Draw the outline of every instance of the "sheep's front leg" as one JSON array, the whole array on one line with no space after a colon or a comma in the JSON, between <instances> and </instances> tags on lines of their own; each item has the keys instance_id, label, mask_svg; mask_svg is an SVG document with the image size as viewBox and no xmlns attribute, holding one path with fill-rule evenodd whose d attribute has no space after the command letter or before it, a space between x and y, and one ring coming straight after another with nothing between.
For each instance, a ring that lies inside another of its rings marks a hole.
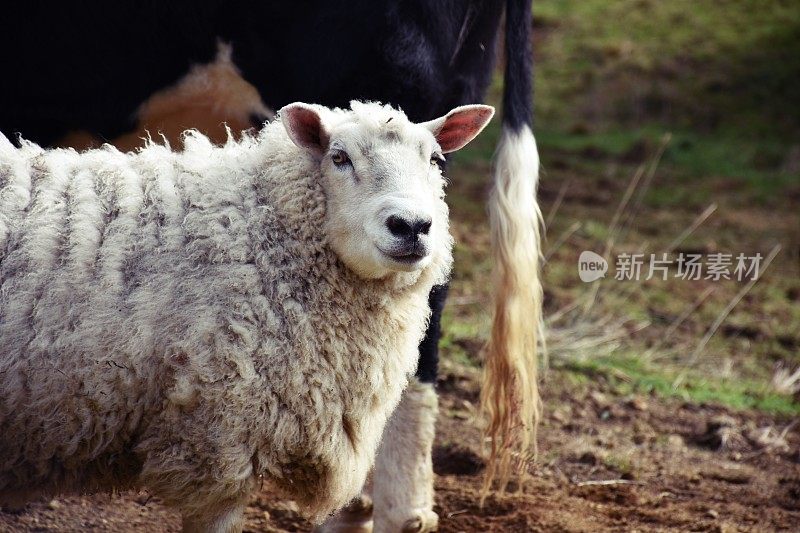
<instances>
[{"instance_id":1,"label":"sheep's front leg","mask_svg":"<svg viewBox=\"0 0 800 533\"><path fill-rule=\"evenodd\" d=\"M245 503L233 504L215 511L210 510L199 515L191 515L183 514L182 521L182 529L183 533L239 533L243 530L244 524L244 517Z\"/></svg>"},{"instance_id":2,"label":"sheep's front leg","mask_svg":"<svg viewBox=\"0 0 800 533\"><path fill-rule=\"evenodd\" d=\"M438 525L438 516L433 510L434 499L433 472L431 454L435 432L435 425L438 408L438 400L432 383L423 383L413 379L404 393L403 397L387 426L378 452L373 475L372 497L374 506L373 520L375 533L420 532L434 531Z\"/></svg>"}]
</instances>

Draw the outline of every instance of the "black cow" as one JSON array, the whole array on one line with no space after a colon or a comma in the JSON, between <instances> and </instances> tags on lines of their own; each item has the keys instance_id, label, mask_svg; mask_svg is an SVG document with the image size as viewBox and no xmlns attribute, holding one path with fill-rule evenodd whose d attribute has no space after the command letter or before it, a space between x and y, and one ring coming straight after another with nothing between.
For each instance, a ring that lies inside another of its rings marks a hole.
<instances>
[{"instance_id":1,"label":"black cow","mask_svg":"<svg viewBox=\"0 0 800 533\"><path fill-rule=\"evenodd\" d=\"M534 199L539 161L532 133L530 26L531 0L428 0L406 1L375 0L278 2L145 0L134 2L20 2L5 8L0 27L0 131L50 145L72 130L85 130L105 140L132 129L137 107L151 94L178 81L192 65L210 62L217 52L218 41L231 43L234 61L247 81L256 87L264 103L275 110L293 101L315 102L329 106L346 106L351 99L379 100L401 107L413 121L430 120L461 104L481 102L491 78L499 29L505 6L506 61L502 142L498 150L490 211L496 263L496 294L494 326L488 350L483 402L493 420L488 429L493 444L488 481L494 476L497 454L503 475L510 452L516 447L528 448L538 414L535 359L541 297L538 275L538 208ZM436 378L441 314L448 287L440 286L430 294L432 313L428 334L421 344L417 377L392 420L377 459L372 488L376 530L425 530L435 527L430 456L436 405L432 385Z\"/></svg>"}]
</instances>

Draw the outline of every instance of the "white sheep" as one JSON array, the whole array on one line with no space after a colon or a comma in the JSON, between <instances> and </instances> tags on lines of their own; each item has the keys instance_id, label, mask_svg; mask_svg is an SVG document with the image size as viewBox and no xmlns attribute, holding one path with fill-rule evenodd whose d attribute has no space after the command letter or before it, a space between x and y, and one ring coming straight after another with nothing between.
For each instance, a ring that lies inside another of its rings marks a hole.
<instances>
[{"instance_id":1,"label":"white sheep","mask_svg":"<svg viewBox=\"0 0 800 533\"><path fill-rule=\"evenodd\" d=\"M248 494L262 482L298 501L312 520L319 521L355 496L364 483L385 425L417 361L417 347L427 322L429 290L449 275L451 242L439 160L477 135L494 113L489 106L465 106L427 124L411 124L403 113L386 106L353 102L349 111L293 103L259 134L217 148L199 133L187 133L182 153L152 143L137 153L122 153L110 147L80 153L70 150L45 150L24 141L18 149L0 135L0 502L23 501L40 494L144 487L181 511L186 531L239 531Z\"/></svg>"}]
</instances>

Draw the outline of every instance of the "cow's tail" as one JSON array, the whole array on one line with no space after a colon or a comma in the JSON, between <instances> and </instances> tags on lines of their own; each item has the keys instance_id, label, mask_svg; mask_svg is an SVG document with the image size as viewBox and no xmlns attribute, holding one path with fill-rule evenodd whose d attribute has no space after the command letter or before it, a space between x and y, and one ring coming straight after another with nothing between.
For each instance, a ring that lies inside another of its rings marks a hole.
<instances>
[{"instance_id":1,"label":"cow's tail","mask_svg":"<svg viewBox=\"0 0 800 533\"><path fill-rule=\"evenodd\" d=\"M520 487L530 459L536 455L536 432L541 410L537 380L537 352L543 344L542 293L540 278L540 235L542 219L536 197L539 167L539 158L532 128L532 95L531 0L507 0L505 43L506 58L503 106L502 134L494 160L494 183L489 202L492 247L494 258L494 315L490 341L487 348L481 404L489 419L486 433L490 443L490 455L483 490L484 498L497 478L501 492L505 489L511 472L515 470L521 475Z\"/></svg>"}]
</instances>

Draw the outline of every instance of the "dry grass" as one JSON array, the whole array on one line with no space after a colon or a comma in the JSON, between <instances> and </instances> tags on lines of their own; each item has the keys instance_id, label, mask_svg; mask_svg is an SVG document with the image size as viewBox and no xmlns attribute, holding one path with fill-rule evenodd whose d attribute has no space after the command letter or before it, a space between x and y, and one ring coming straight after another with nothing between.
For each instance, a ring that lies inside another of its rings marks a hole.
<instances>
[{"instance_id":1,"label":"dry grass","mask_svg":"<svg viewBox=\"0 0 800 533\"><path fill-rule=\"evenodd\" d=\"M708 376L715 380L734 380L739 376L736 365L742 363L729 353L722 357L709 355L710 341L717 336L741 301L751 298L750 293L762 278L781 249L780 245L775 245L762 263L758 277L740 285L706 284L662 325L630 311L653 297L671 298L671 284L660 285L643 281L624 283L607 280L579 286L568 303L546 317L548 351L553 362L558 366L623 357L635 359L648 366L649 371L663 374L676 392L685 386L689 376ZM625 238L635 228L637 215L641 213L645 196L658 171L658 164L670 139L667 134L649 158L636 169L629 181L607 226L603 255L610 264L618 248L629 252L644 253L651 245L646 239L637 243ZM685 242L701 232L703 225L709 222L718 224L713 215L718 212L718 204L712 201L685 226L675 230L675 236L659 234L657 240L668 254L685 249ZM573 222L555 239L545 253L545 259L557 261L556 253L572 244L581 247L582 231L590 222L580 220ZM779 366L772 379L772 390L781 395L796 394L800 387L800 366L793 371ZM547 219L556 220L559 208L564 204L568 188L567 184L561 186ZM729 347L728 334L713 346L717 354L720 346ZM710 364L716 369L712 375L701 370ZM670 307L676 307L673 299Z\"/></svg>"},{"instance_id":2,"label":"dry grass","mask_svg":"<svg viewBox=\"0 0 800 533\"><path fill-rule=\"evenodd\" d=\"M772 377L771 384L774 390L780 394L793 395L800 392L800 365L793 372L783 364L778 364Z\"/></svg>"}]
</instances>

